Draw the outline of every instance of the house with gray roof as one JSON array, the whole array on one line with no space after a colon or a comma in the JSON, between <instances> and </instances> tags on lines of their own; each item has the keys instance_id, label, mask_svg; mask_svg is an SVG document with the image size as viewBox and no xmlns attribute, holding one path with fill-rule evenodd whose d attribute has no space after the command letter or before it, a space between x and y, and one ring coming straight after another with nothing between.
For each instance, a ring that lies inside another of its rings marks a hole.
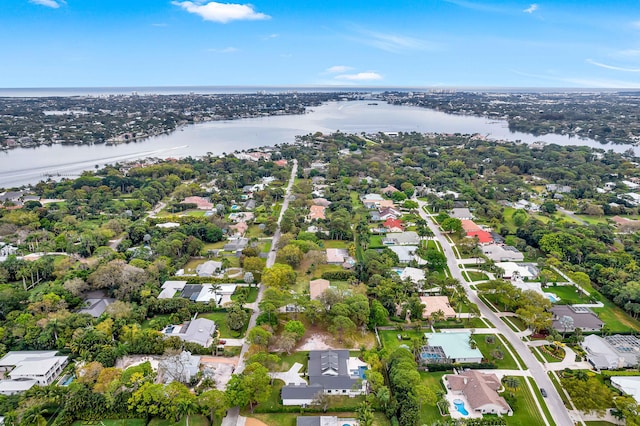
<instances>
[{"instance_id":1,"label":"house with gray roof","mask_svg":"<svg viewBox=\"0 0 640 426\"><path fill-rule=\"evenodd\" d=\"M197 355L192 355L191 352L183 351L180 354L169 356L160 361L158 367L158 372L164 384L167 384L176 381L183 383L189 383L194 376L196 376L199 371L201 356Z\"/></svg>"},{"instance_id":2,"label":"house with gray roof","mask_svg":"<svg viewBox=\"0 0 640 426\"><path fill-rule=\"evenodd\" d=\"M416 255L415 254L418 249L418 246L392 246L387 247L397 255L399 259L399 263L406 264L410 262L415 259Z\"/></svg>"},{"instance_id":3,"label":"house with gray roof","mask_svg":"<svg viewBox=\"0 0 640 426\"><path fill-rule=\"evenodd\" d=\"M198 318L180 325L170 325L163 330L163 332L167 337L174 336L178 337L182 340L199 344L204 347L208 347L211 345L216 328L215 322L205 318Z\"/></svg>"},{"instance_id":4,"label":"house with gray roof","mask_svg":"<svg viewBox=\"0 0 640 426\"><path fill-rule=\"evenodd\" d=\"M353 418L339 418L335 416L300 416L296 418L296 426L358 426L359 422Z\"/></svg>"},{"instance_id":5,"label":"house with gray roof","mask_svg":"<svg viewBox=\"0 0 640 426\"><path fill-rule=\"evenodd\" d=\"M85 313L90 315L95 318L100 317L105 311L108 306L117 300L113 298L101 297L103 298L89 298L85 299L83 304L83 308L78 311L80 313Z\"/></svg>"},{"instance_id":6,"label":"house with gray roof","mask_svg":"<svg viewBox=\"0 0 640 426\"><path fill-rule=\"evenodd\" d=\"M196 273L201 277L211 277L218 273L222 271L222 262L216 261L208 261L201 264L196 267Z\"/></svg>"},{"instance_id":7,"label":"house with gray roof","mask_svg":"<svg viewBox=\"0 0 640 426\"><path fill-rule=\"evenodd\" d=\"M561 332L573 332L577 327L584 331L592 332L601 330L604 324L602 320L590 310L585 307L566 305L555 305L551 308L552 316L552 327ZM568 317L572 319L570 321L562 320L563 317Z\"/></svg>"},{"instance_id":8,"label":"house with gray roof","mask_svg":"<svg viewBox=\"0 0 640 426\"><path fill-rule=\"evenodd\" d=\"M348 350L327 350L325 351L310 351L309 355L308 370L309 385L287 385L283 387L281 395L284 405L309 405L320 392L329 395L354 397L366 393L366 385L365 372L368 368L366 364L355 357L351 357Z\"/></svg>"},{"instance_id":9,"label":"house with gray roof","mask_svg":"<svg viewBox=\"0 0 640 426\"><path fill-rule=\"evenodd\" d=\"M383 244L388 246L395 245L405 246L408 245L415 246L419 245L420 239L419 235L413 231L406 231L404 232L388 233L382 241Z\"/></svg>"}]
</instances>

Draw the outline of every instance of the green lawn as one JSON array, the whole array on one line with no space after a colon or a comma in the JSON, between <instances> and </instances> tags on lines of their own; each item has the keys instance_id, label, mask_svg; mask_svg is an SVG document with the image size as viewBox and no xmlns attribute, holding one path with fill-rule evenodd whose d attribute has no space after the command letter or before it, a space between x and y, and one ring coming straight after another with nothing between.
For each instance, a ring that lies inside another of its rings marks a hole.
<instances>
[{"instance_id":1,"label":"green lawn","mask_svg":"<svg viewBox=\"0 0 640 426\"><path fill-rule=\"evenodd\" d=\"M516 377L520 383L518 387L514 392L516 400L516 406L513 411L514 411L513 416L505 417L507 421L507 425L512 425L516 426L525 425L543 425L544 423L543 419L536 405L534 397L530 392L525 382L523 377Z\"/></svg>"},{"instance_id":2,"label":"green lawn","mask_svg":"<svg viewBox=\"0 0 640 426\"><path fill-rule=\"evenodd\" d=\"M371 235L369 239L369 248L371 249L384 247L383 243L382 242L383 236L379 235Z\"/></svg>"},{"instance_id":3,"label":"green lawn","mask_svg":"<svg viewBox=\"0 0 640 426\"><path fill-rule=\"evenodd\" d=\"M518 369L515 361L508 351L504 344L499 339L496 335L490 334L475 334L473 337L478 349L481 351L485 359L495 364L496 368L505 369ZM493 343L487 343L487 337L493 337ZM499 355L495 351L499 351L502 355L502 359L498 359L495 355Z\"/></svg>"},{"instance_id":4,"label":"green lawn","mask_svg":"<svg viewBox=\"0 0 640 426\"><path fill-rule=\"evenodd\" d=\"M258 292L258 288L256 287L250 287L246 302L248 303L252 303L256 301L257 300ZM238 289L243 288L247 288L245 287L237 287L236 290L232 296L231 294L231 299L236 301L239 295L238 292Z\"/></svg>"},{"instance_id":5,"label":"green lawn","mask_svg":"<svg viewBox=\"0 0 640 426\"><path fill-rule=\"evenodd\" d=\"M401 345L404 344L410 347L411 345L411 338L416 337L420 337L424 336L425 331L407 330L402 331L390 330L380 330L379 333L380 339L384 347L392 351ZM403 340L399 340L397 336L400 334L403 338Z\"/></svg>"},{"instance_id":6,"label":"green lawn","mask_svg":"<svg viewBox=\"0 0 640 426\"><path fill-rule=\"evenodd\" d=\"M543 397L534 379L528 376L527 379L531 385L534 390L535 397L536 397L543 411L545 416L549 422L550 426L555 426L555 423L551 414L547 406L546 401Z\"/></svg>"},{"instance_id":7,"label":"green lawn","mask_svg":"<svg viewBox=\"0 0 640 426\"><path fill-rule=\"evenodd\" d=\"M308 361L308 351L302 351L300 352L295 352L290 355L282 354L278 354L282 360L280 365L277 371L287 371L297 362L303 365L304 367L301 371L305 372L307 367Z\"/></svg>"},{"instance_id":8,"label":"green lawn","mask_svg":"<svg viewBox=\"0 0 640 426\"><path fill-rule=\"evenodd\" d=\"M212 312L208 313L203 313L198 316L212 320L216 323L216 326L220 333L220 338L240 338L244 336L246 332L246 324L244 329L239 333L233 331L227 326L226 321L226 312Z\"/></svg>"},{"instance_id":9,"label":"green lawn","mask_svg":"<svg viewBox=\"0 0 640 426\"><path fill-rule=\"evenodd\" d=\"M490 278L485 274L480 272L472 271L464 271L467 275L470 282L480 281L484 280L488 280Z\"/></svg>"},{"instance_id":10,"label":"green lawn","mask_svg":"<svg viewBox=\"0 0 640 426\"><path fill-rule=\"evenodd\" d=\"M291 413L248 414L249 417L255 418L263 422L269 426L296 426L296 421L297 417L306 415L313 416L318 416L322 415L327 416L336 416L339 418L356 418L358 413L348 412L342 412L336 413L328 412L326 413L307 414ZM374 415L374 426L389 426L390 424L389 420L385 417L383 413L376 413Z\"/></svg>"},{"instance_id":11,"label":"green lawn","mask_svg":"<svg viewBox=\"0 0 640 426\"><path fill-rule=\"evenodd\" d=\"M157 418L153 418L148 424L148 426L187 426L187 421L186 416L177 423L172 420L168 420ZM189 417L188 426L209 426L209 420L205 417L201 415L191 415Z\"/></svg>"},{"instance_id":12,"label":"green lawn","mask_svg":"<svg viewBox=\"0 0 640 426\"><path fill-rule=\"evenodd\" d=\"M621 332L635 332L640 329L640 321L634 319L628 315L620 308L601 295L599 299L604 304L604 308L592 308L593 312L596 313L609 329L612 333Z\"/></svg>"},{"instance_id":13,"label":"green lawn","mask_svg":"<svg viewBox=\"0 0 640 426\"><path fill-rule=\"evenodd\" d=\"M578 290L573 286L552 286L546 288L545 291L552 293L556 295L560 298L560 302L564 304L580 304L589 303L590 299L585 294Z\"/></svg>"},{"instance_id":14,"label":"green lawn","mask_svg":"<svg viewBox=\"0 0 640 426\"><path fill-rule=\"evenodd\" d=\"M351 242L352 241L336 240L324 240L323 243L325 249L328 248L342 248L346 249L347 247Z\"/></svg>"},{"instance_id":15,"label":"green lawn","mask_svg":"<svg viewBox=\"0 0 640 426\"><path fill-rule=\"evenodd\" d=\"M588 426L615 426L615 424L613 423L608 422L604 421L587 421L584 423Z\"/></svg>"},{"instance_id":16,"label":"green lawn","mask_svg":"<svg viewBox=\"0 0 640 426\"><path fill-rule=\"evenodd\" d=\"M526 326L522 320L518 317L514 317L508 316L510 317L504 317L502 318L505 323L517 332L526 330Z\"/></svg>"},{"instance_id":17,"label":"green lawn","mask_svg":"<svg viewBox=\"0 0 640 426\"><path fill-rule=\"evenodd\" d=\"M445 391L444 387L442 383L442 377L446 374L450 374L450 372L420 372L423 384L437 393L439 391ZM429 425L439 420L443 420L443 419L437 406L424 404L422 407L420 414L420 424L424 424Z\"/></svg>"}]
</instances>

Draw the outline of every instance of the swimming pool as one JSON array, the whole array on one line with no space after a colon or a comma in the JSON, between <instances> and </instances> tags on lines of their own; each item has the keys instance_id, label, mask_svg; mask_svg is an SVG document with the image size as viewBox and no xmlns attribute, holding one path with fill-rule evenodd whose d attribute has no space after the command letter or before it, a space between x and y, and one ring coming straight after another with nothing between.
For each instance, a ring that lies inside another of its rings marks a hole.
<instances>
[{"instance_id":1,"label":"swimming pool","mask_svg":"<svg viewBox=\"0 0 640 426\"><path fill-rule=\"evenodd\" d=\"M545 296L553 303L555 303L559 301L560 299L558 296L553 293L545 293Z\"/></svg>"},{"instance_id":2,"label":"swimming pool","mask_svg":"<svg viewBox=\"0 0 640 426\"><path fill-rule=\"evenodd\" d=\"M61 382L61 386L67 386L73 381L75 377L74 375L69 375L71 376L66 377L62 383Z\"/></svg>"},{"instance_id":3,"label":"swimming pool","mask_svg":"<svg viewBox=\"0 0 640 426\"><path fill-rule=\"evenodd\" d=\"M440 360L441 358L442 357L438 354L434 353L421 353L421 358L425 360Z\"/></svg>"},{"instance_id":4,"label":"swimming pool","mask_svg":"<svg viewBox=\"0 0 640 426\"><path fill-rule=\"evenodd\" d=\"M454 405L457 411L464 416L467 416L469 413L466 409L463 401L459 399L455 399L453 402Z\"/></svg>"}]
</instances>

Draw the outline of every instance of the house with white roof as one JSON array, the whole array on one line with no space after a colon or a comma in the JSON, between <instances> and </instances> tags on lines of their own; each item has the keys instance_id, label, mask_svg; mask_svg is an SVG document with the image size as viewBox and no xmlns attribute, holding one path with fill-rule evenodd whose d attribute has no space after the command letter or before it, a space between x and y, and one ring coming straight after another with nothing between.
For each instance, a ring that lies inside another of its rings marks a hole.
<instances>
[{"instance_id":1,"label":"house with white roof","mask_svg":"<svg viewBox=\"0 0 640 426\"><path fill-rule=\"evenodd\" d=\"M46 386L52 384L58 377L62 371L68 360L68 356L56 356L57 351L10 351L5 356L0 359L0 371L4 371L11 380L0 380L0 394L8 395L30 389L34 385Z\"/></svg>"},{"instance_id":2,"label":"house with white roof","mask_svg":"<svg viewBox=\"0 0 640 426\"><path fill-rule=\"evenodd\" d=\"M630 396L634 398L636 402L640 402L640 377L636 376L635 377L629 376L610 376L611 384L616 388L625 394Z\"/></svg>"},{"instance_id":3,"label":"house with white roof","mask_svg":"<svg viewBox=\"0 0 640 426\"><path fill-rule=\"evenodd\" d=\"M415 254L418 248L417 246L389 246L388 248L395 253L398 257L400 264L406 264L410 262L416 258Z\"/></svg>"},{"instance_id":4,"label":"house with white roof","mask_svg":"<svg viewBox=\"0 0 640 426\"><path fill-rule=\"evenodd\" d=\"M178 291L182 291L188 281L165 281L165 283L161 286L162 290L158 296L158 299L169 299L174 297Z\"/></svg>"},{"instance_id":5,"label":"house with white roof","mask_svg":"<svg viewBox=\"0 0 640 426\"><path fill-rule=\"evenodd\" d=\"M387 233L385 238L383 238L382 243L385 245L419 245L420 239L419 235L413 231L404 231L406 232Z\"/></svg>"},{"instance_id":6,"label":"house with white roof","mask_svg":"<svg viewBox=\"0 0 640 426\"><path fill-rule=\"evenodd\" d=\"M587 335L581 345L586 352L588 361L597 369L614 369L625 368L637 365L640 352L640 339L630 335L617 335L602 337L595 335Z\"/></svg>"},{"instance_id":7,"label":"house with white roof","mask_svg":"<svg viewBox=\"0 0 640 426\"><path fill-rule=\"evenodd\" d=\"M518 264L514 262L498 262L494 265L504 271L503 278L511 280L522 279L532 279L536 278L538 274L538 270L533 265L523 264Z\"/></svg>"},{"instance_id":8,"label":"house with white roof","mask_svg":"<svg viewBox=\"0 0 640 426\"><path fill-rule=\"evenodd\" d=\"M505 262L509 261L513 262L524 261L524 256L516 247L500 244L496 244L494 243L492 244L481 245L480 247L484 255L490 259L496 262Z\"/></svg>"},{"instance_id":9,"label":"house with white roof","mask_svg":"<svg viewBox=\"0 0 640 426\"><path fill-rule=\"evenodd\" d=\"M409 280L414 283L418 283L424 280L426 276L424 270L422 269L410 267L405 267L400 273L400 280Z\"/></svg>"},{"instance_id":10,"label":"house with white roof","mask_svg":"<svg viewBox=\"0 0 640 426\"><path fill-rule=\"evenodd\" d=\"M180 325L171 325L165 328L163 332L167 337L176 336L185 341L199 344L204 347L209 347L213 340L213 336L216 330L216 326L214 321L204 318L199 318L184 323Z\"/></svg>"}]
</instances>

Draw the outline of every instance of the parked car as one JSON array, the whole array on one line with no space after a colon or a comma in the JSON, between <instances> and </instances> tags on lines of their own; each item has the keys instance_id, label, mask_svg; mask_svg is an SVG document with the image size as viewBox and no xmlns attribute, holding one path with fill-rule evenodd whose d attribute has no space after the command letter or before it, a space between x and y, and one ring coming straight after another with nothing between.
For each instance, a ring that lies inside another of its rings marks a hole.
<instances>
[{"instance_id":1,"label":"parked car","mask_svg":"<svg viewBox=\"0 0 640 426\"><path fill-rule=\"evenodd\" d=\"M540 388L540 392L542 396L546 398L547 397L547 393L545 389L544 388Z\"/></svg>"}]
</instances>

